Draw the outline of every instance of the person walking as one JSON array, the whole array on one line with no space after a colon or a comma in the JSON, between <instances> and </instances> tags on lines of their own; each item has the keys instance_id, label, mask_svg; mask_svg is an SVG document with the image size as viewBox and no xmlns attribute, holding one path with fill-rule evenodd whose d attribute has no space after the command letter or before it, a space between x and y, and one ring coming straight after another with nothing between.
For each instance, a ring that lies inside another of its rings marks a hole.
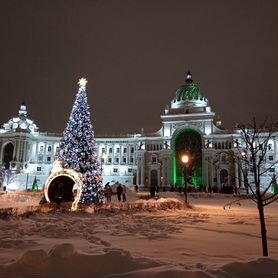
<instances>
[{"instance_id":1,"label":"person walking","mask_svg":"<svg viewBox=\"0 0 278 278\"><path fill-rule=\"evenodd\" d=\"M126 199L127 193L127 189L125 185L123 185L123 194L122 192L123 198L123 202L126 202L128 200Z\"/></svg>"},{"instance_id":2,"label":"person walking","mask_svg":"<svg viewBox=\"0 0 278 278\"><path fill-rule=\"evenodd\" d=\"M105 186L104 191L105 196L108 203L111 203L112 191L111 187L110 186L108 182Z\"/></svg>"},{"instance_id":3,"label":"person walking","mask_svg":"<svg viewBox=\"0 0 278 278\"><path fill-rule=\"evenodd\" d=\"M117 197L119 202L121 202L121 197L123 192L123 188L121 184L120 183L117 187L116 192L117 190Z\"/></svg>"}]
</instances>

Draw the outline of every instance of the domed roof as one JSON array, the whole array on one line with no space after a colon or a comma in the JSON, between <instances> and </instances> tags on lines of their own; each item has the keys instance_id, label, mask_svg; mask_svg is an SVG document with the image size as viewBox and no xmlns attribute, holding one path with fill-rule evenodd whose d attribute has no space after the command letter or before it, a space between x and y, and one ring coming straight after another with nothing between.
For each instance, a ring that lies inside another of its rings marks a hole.
<instances>
[{"instance_id":1,"label":"domed roof","mask_svg":"<svg viewBox=\"0 0 278 278\"><path fill-rule=\"evenodd\" d=\"M197 85L193 83L192 76L190 72L188 72L186 77L185 84L186 85L181 86L176 92L176 99L177 101L186 100L197 100L202 98L203 96L198 86Z\"/></svg>"},{"instance_id":2,"label":"domed roof","mask_svg":"<svg viewBox=\"0 0 278 278\"><path fill-rule=\"evenodd\" d=\"M20 106L20 108L18 112L18 117L11 118L7 123L3 124L3 128L0 130L2 133L10 131L14 132L17 131L23 131L31 133L38 131L38 128L34 121L27 118L27 109L25 103L23 102Z\"/></svg>"},{"instance_id":3,"label":"domed roof","mask_svg":"<svg viewBox=\"0 0 278 278\"><path fill-rule=\"evenodd\" d=\"M175 97L171 102L171 108L176 109L186 109L190 108L192 111L193 107L195 112L201 111L205 107L208 105L208 101L203 95L201 91L198 86L194 83L193 82L192 75L189 71L186 76L185 83L186 84L182 86L176 91L176 95Z\"/></svg>"}]
</instances>

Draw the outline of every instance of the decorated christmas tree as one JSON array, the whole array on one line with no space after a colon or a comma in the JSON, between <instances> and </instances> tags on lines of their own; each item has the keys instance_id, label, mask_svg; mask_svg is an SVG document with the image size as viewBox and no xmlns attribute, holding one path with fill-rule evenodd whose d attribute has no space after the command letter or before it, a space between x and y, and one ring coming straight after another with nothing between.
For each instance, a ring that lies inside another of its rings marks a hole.
<instances>
[{"instance_id":1,"label":"decorated christmas tree","mask_svg":"<svg viewBox=\"0 0 278 278\"><path fill-rule=\"evenodd\" d=\"M60 150L57 155L57 158L63 168L67 169L71 169L81 174L83 183L82 187L81 196L79 202L83 204L99 203L103 202L104 198L100 165L97 159L97 150L94 135L94 133L90 118L89 106L87 100L86 84L87 80L83 78L78 81L79 87L76 97L64 135L60 143Z\"/></svg>"}]
</instances>

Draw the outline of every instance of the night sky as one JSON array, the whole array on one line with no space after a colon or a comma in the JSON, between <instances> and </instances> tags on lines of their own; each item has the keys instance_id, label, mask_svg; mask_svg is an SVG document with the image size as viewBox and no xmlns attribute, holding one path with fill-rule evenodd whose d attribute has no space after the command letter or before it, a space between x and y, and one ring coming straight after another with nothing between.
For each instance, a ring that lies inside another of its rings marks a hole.
<instances>
[{"instance_id":1,"label":"night sky","mask_svg":"<svg viewBox=\"0 0 278 278\"><path fill-rule=\"evenodd\" d=\"M141 128L151 132L157 131L161 126L160 116L166 106L174 98L176 90L183 84L187 71L191 70L194 79L209 100L212 110L220 116L225 127L232 130L235 122L250 122L254 115L260 121L266 116L277 116L278 99L277 94L277 26L278 0L212 0L208 1L142 0L79 1L64 0L58 1L0 0L0 32L1 36L0 51L0 89L1 93L0 114L1 125L17 113L20 104L24 99L31 117L42 131L61 133L66 126L70 114L77 89L78 78L83 76L88 79L87 90L93 123L96 134L118 134L140 132Z\"/></svg>"}]
</instances>

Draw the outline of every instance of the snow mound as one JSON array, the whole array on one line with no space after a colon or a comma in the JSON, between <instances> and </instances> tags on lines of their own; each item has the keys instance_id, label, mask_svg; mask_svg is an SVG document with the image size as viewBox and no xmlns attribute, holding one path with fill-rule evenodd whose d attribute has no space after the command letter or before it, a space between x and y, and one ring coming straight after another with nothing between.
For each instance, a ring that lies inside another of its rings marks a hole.
<instances>
[{"instance_id":1,"label":"snow mound","mask_svg":"<svg viewBox=\"0 0 278 278\"><path fill-rule=\"evenodd\" d=\"M119 249L111 249L102 255L82 254L78 253L70 243L65 243L54 247L48 254L43 250L37 250L27 251L19 260L14 263L4 265L0 265L0 277L80 277L104 277L110 274L119 274L138 269L154 267L159 265L158 263L148 259L139 259L131 257L130 253Z\"/></svg>"},{"instance_id":2,"label":"snow mound","mask_svg":"<svg viewBox=\"0 0 278 278\"><path fill-rule=\"evenodd\" d=\"M230 275L222 277L226 277L265 277L263 278L269 277L273 278L278 276L278 261L271 258L259 258L257 259L252 261L246 262L235 262L229 263L220 268L222 270L228 274Z\"/></svg>"},{"instance_id":3,"label":"snow mound","mask_svg":"<svg viewBox=\"0 0 278 278\"><path fill-rule=\"evenodd\" d=\"M28 251L16 262L5 265L0 265L0 277L82 277L105 277L109 278L116 277L135 278L146 277L169 278L167 277L196 278L216 278L255 277L274 278L278 273L278 261L270 258L259 258L255 260L247 262L234 262L226 264L219 268L212 270L201 264L198 264L194 267L167 265L148 259L132 257L129 252L118 249L108 249L106 253L95 255L97 254L80 253L76 251L73 245L69 243L55 246L48 254L43 250L38 250Z\"/></svg>"},{"instance_id":4,"label":"snow mound","mask_svg":"<svg viewBox=\"0 0 278 278\"><path fill-rule=\"evenodd\" d=\"M54 247L54 248L50 250L49 255L50 257L58 259L61 259L70 257L76 253L76 250L75 250L73 245L69 243L65 243L65 244L58 245Z\"/></svg>"}]
</instances>

